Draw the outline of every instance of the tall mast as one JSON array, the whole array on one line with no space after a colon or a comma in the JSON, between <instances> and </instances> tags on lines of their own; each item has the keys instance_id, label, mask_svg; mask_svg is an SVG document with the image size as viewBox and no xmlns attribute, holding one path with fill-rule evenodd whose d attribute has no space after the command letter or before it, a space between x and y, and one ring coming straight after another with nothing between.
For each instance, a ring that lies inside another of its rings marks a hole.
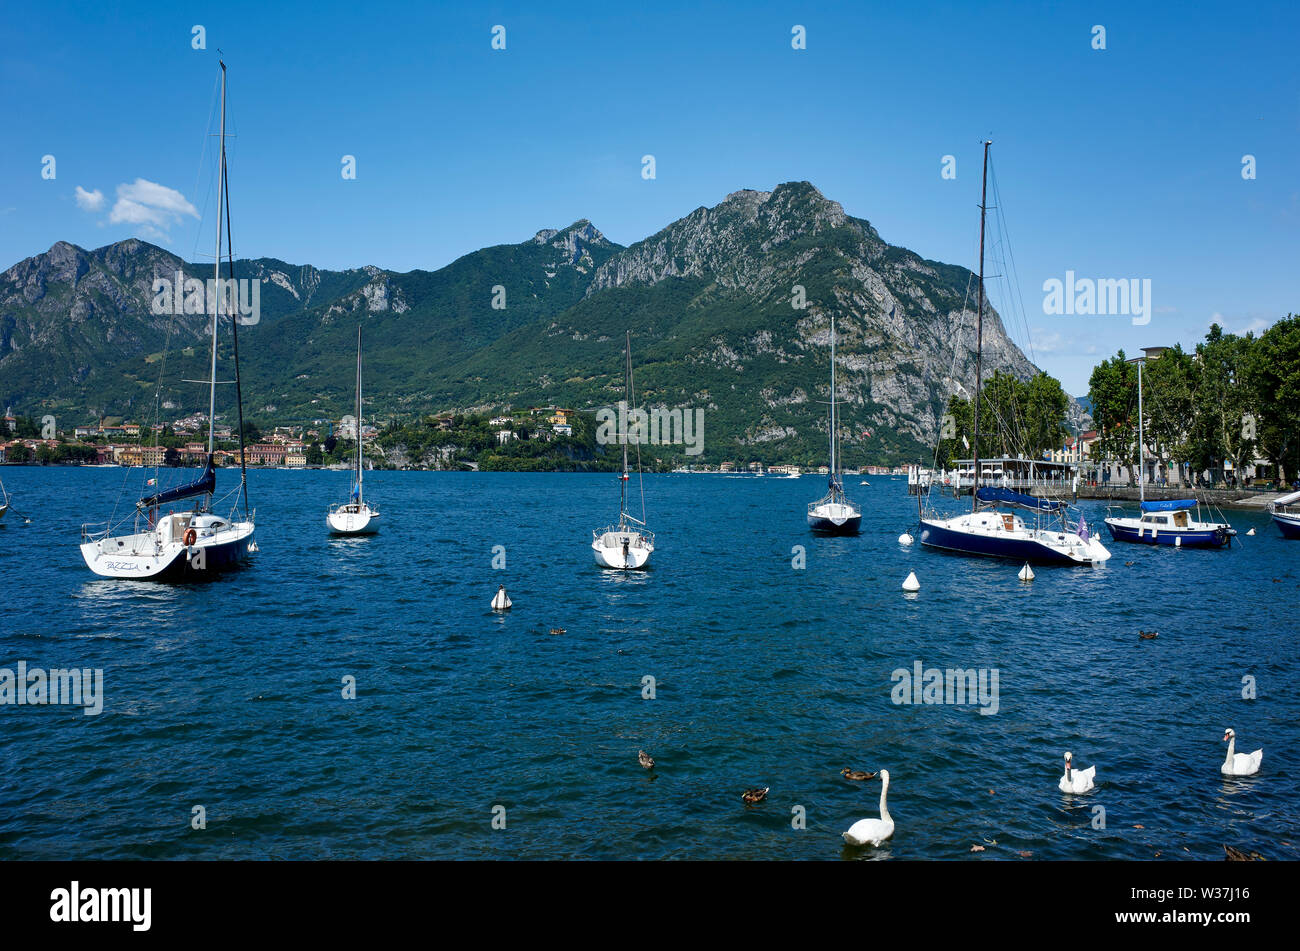
<instances>
[{"instance_id":1,"label":"tall mast","mask_svg":"<svg viewBox=\"0 0 1300 951\"><path fill-rule=\"evenodd\" d=\"M984 263L988 152L992 140L985 140L984 145L983 170L981 201L977 319L976 387L974 405L974 470L972 496L972 511L978 510L978 492L980 477L979 447L980 395L982 384L982 311L984 296Z\"/></svg>"},{"instance_id":2,"label":"tall mast","mask_svg":"<svg viewBox=\"0 0 1300 951\"><path fill-rule=\"evenodd\" d=\"M833 487L837 482L836 475L837 471L836 448L836 411L835 340L835 329L834 316L832 312L831 319L830 345L831 349L831 389L830 412L830 479Z\"/></svg>"},{"instance_id":3,"label":"tall mast","mask_svg":"<svg viewBox=\"0 0 1300 951\"><path fill-rule=\"evenodd\" d=\"M225 124L226 68L224 61L219 61L221 70L221 106L219 160L219 184L217 200L217 227L216 250L214 265L214 291L210 380L210 394L208 446L209 456L214 452L215 407L217 352L217 330L222 298L220 276L223 211L222 196L224 192L224 146Z\"/></svg>"},{"instance_id":4,"label":"tall mast","mask_svg":"<svg viewBox=\"0 0 1300 951\"><path fill-rule=\"evenodd\" d=\"M1143 415L1142 372L1145 358L1137 360L1138 367L1139 408L1138 421L1138 481L1140 497L1140 505L1144 500L1144 487L1145 475L1144 452Z\"/></svg>"},{"instance_id":5,"label":"tall mast","mask_svg":"<svg viewBox=\"0 0 1300 951\"><path fill-rule=\"evenodd\" d=\"M628 453L627 449L628 435L628 425L631 419L632 405L630 347L630 330L626 330L625 353L626 358L625 373L625 400L627 407L625 415L622 454L623 458L620 482L620 524L623 520L625 511L626 488L629 479L628 468Z\"/></svg>"},{"instance_id":6,"label":"tall mast","mask_svg":"<svg viewBox=\"0 0 1300 951\"><path fill-rule=\"evenodd\" d=\"M357 476L358 504L363 501L362 485L363 479L363 448L361 414L362 401L361 396L361 328L359 325L358 330L356 399L356 418L357 458Z\"/></svg>"}]
</instances>

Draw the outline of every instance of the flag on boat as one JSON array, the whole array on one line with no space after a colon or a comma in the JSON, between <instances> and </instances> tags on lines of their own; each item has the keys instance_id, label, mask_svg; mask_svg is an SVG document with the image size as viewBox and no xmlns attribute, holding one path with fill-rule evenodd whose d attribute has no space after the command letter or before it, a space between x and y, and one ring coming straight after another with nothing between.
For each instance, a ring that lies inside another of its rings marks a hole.
<instances>
[{"instance_id":1,"label":"flag on boat","mask_svg":"<svg viewBox=\"0 0 1300 951\"><path fill-rule=\"evenodd\" d=\"M146 487L154 486L158 483L156 478L151 478L146 481Z\"/></svg>"},{"instance_id":2,"label":"flag on boat","mask_svg":"<svg viewBox=\"0 0 1300 951\"><path fill-rule=\"evenodd\" d=\"M1081 514L1078 527L1078 534L1082 541L1088 541L1089 535L1087 525L1083 515Z\"/></svg>"}]
</instances>

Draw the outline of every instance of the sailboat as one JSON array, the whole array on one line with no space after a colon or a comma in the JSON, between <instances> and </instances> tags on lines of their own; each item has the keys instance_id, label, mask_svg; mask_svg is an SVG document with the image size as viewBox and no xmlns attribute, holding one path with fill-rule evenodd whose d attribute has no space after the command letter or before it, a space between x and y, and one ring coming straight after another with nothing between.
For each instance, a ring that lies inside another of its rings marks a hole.
<instances>
[{"instance_id":1,"label":"sailboat","mask_svg":"<svg viewBox=\"0 0 1300 951\"><path fill-rule=\"evenodd\" d=\"M1144 444L1142 371L1148 355L1132 359L1138 365L1138 476L1140 513L1138 517L1107 517L1104 521L1114 541L1119 541L1193 548L1218 548L1229 546L1237 531L1228 524L1201 520L1198 499L1145 501L1145 449ZM1198 516L1194 519L1190 513L1194 507Z\"/></svg>"},{"instance_id":2,"label":"sailboat","mask_svg":"<svg viewBox=\"0 0 1300 951\"><path fill-rule=\"evenodd\" d=\"M830 334L831 362L831 381L829 451L829 482L827 494L819 500L807 506L807 517L810 528L814 533L830 535L856 535L860 532L861 512L859 506L848 499L844 492L842 478L838 470L838 441L836 403L835 351L835 332L834 317L832 313Z\"/></svg>"},{"instance_id":3,"label":"sailboat","mask_svg":"<svg viewBox=\"0 0 1300 951\"><path fill-rule=\"evenodd\" d=\"M158 580L200 576L241 565L257 547L254 538L254 514L249 510L243 438L242 398L240 394L237 327L238 308L230 308L237 401L239 408L240 458L241 479L229 519L213 511L215 488L215 399L217 380L218 332L227 295L220 292L223 237L222 228L226 226L228 278L233 288L233 253L229 245L229 197L226 179L225 121L226 65L221 61L221 124L218 169L216 257L214 267L216 298L212 306L212 331L210 377L210 392L206 464L200 476L189 483L141 497L136 504L130 533L112 534L127 521L82 526L80 551L88 567L97 575L108 578ZM176 509L163 511L170 504L193 498L200 499L187 511ZM243 516L237 516L239 497L243 498ZM145 488L157 485L156 477L147 481Z\"/></svg>"},{"instance_id":4,"label":"sailboat","mask_svg":"<svg viewBox=\"0 0 1300 951\"><path fill-rule=\"evenodd\" d=\"M351 493L348 502L330 507L326 520L331 533L341 535L370 535L378 532L380 513L365 501L363 491L364 451L362 434L361 365L361 327L358 328L355 429L356 439L356 458L353 473Z\"/></svg>"},{"instance_id":5,"label":"sailboat","mask_svg":"<svg viewBox=\"0 0 1300 951\"><path fill-rule=\"evenodd\" d=\"M3 498L3 500L0 504L0 519L3 519L9 508L10 503L10 499L4 486L2 480L0 480L0 494Z\"/></svg>"},{"instance_id":6,"label":"sailboat","mask_svg":"<svg viewBox=\"0 0 1300 951\"><path fill-rule=\"evenodd\" d=\"M989 142L985 140L981 205L977 322L976 374L974 404L974 474L971 512L945 518L921 512L919 538L923 545L961 554L1000 557L1028 562L1085 565L1099 564L1109 559L1110 553L1095 536L1091 538L1081 515L1076 528L1070 526L1065 502L1040 498L1005 488L980 486L979 442L980 394L982 383L982 318L984 298L984 260ZM1032 523L1016 512L1034 513ZM1017 511L1003 512L1000 508L1009 508Z\"/></svg>"},{"instance_id":7,"label":"sailboat","mask_svg":"<svg viewBox=\"0 0 1300 951\"><path fill-rule=\"evenodd\" d=\"M646 530L644 496L643 486L641 486L641 503L642 519L637 519L627 511L627 488L630 477L627 445L631 408L635 405L632 377L629 330L626 342L625 392L628 411L623 414L625 431L619 435L623 447L620 480L620 511L617 525L593 531L592 551L595 563L602 568L621 569L639 569L644 568L654 550L654 534ZM637 448L638 481L641 485L641 469L638 437Z\"/></svg>"}]
</instances>

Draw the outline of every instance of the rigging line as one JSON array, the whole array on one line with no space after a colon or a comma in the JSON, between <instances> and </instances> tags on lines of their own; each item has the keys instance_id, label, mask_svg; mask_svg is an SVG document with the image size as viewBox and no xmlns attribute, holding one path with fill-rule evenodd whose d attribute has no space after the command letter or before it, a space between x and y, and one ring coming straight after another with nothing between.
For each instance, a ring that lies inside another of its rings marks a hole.
<instances>
[{"instance_id":1,"label":"rigging line","mask_svg":"<svg viewBox=\"0 0 1300 951\"><path fill-rule=\"evenodd\" d=\"M208 141L211 135L207 130L212 128L219 98L220 84L220 73L215 77L208 118L203 137L203 143L195 176L194 196L197 200L199 193L199 186L207 161ZM192 247L191 256L191 261L197 261L200 255L198 243L202 228L200 227L195 230ZM206 213L211 194L211 182L210 179L203 197L203 209Z\"/></svg>"},{"instance_id":2,"label":"rigging line","mask_svg":"<svg viewBox=\"0 0 1300 951\"><path fill-rule=\"evenodd\" d=\"M1024 328L1026 344L1030 352L1031 361L1037 366L1037 358L1034 351L1032 337L1021 291L1022 286L1019 278L1009 232L1006 222L995 165L991 158L990 167L993 184L1001 242L1005 244L1007 258L1005 263L1010 263L1010 276L1003 279L1009 282L1008 292L1014 289L1015 294L1009 296L1013 303L1019 303L1021 323Z\"/></svg>"},{"instance_id":3,"label":"rigging line","mask_svg":"<svg viewBox=\"0 0 1300 951\"><path fill-rule=\"evenodd\" d=\"M638 485L641 498L642 517L641 524L645 525L646 517L643 476L640 450L641 438L645 435L639 432L636 447L638 474ZM634 383L631 369L630 346L630 337L629 335L628 356L628 396L632 406L635 402L634 389ZM632 411L629 406L629 417Z\"/></svg>"},{"instance_id":4,"label":"rigging line","mask_svg":"<svg viewBox=\"0 0 1300 951\"><path fill-rule=\"evenodd\" d=\"M957 332L954 341L953 357L948 376L949 380L956 384L956 366L961 350L962 338L964 331L968 312L969 294L974 274L968 271L968 278L961 313L958 322ZM936 439L932 461L931 472L932 480L930 486L927 486L927 497L933 485L933 471L937 466L939 444L942 439ZM949 402L945 401L940 421L942 426L942 416L947 414ZM955 390L950 396L956 396Z\"/></svg>"},{"instance_id":5,"label":"rigging line","mask_svg":"<svg viewBox=\"0 0 1300 951\"><path fill-rule=\"evenodd\" d=\"M249 508L247 488L245 438L242 408L241 375L239 367L238 335L237 330L239 314L238 290L234 282L233 257L233 248L231 234L229 191L229 177L223 141L220 147L221 172L225 182L225 211L227 238L228 275L231 290L236 296L235 305L231 314L232 338L238 413L241 479L240 484L243 492L245 513L247 519ZM356 423L356 432L359 454L361 441L361 425L359 414Z\"/></svg>"}]
</instances>

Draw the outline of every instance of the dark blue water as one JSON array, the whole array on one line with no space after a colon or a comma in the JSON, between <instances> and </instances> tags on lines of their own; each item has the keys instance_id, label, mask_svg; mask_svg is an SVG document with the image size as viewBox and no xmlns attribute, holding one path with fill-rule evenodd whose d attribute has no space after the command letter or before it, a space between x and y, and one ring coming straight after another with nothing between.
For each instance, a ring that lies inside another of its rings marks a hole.
<instances>
[{"instance_id":1,"label":"dark blue water","mask_svg":"<svg viewBox=\"0 0 1300 951\"><path fill-rule=\"evenodd\" d=\"M7 468L3 476L26 525L11 513L0 529L0 666L104 668L106 704L98 717L70 707L0 706L0 858L1010 858L1221 858L1224 841L1277 858L1300 857L1300 807L1290 765L1300 737L1296 611L1300 543L1283 542L1264 514L1229 512L1243 538L1226 553L1114 545L1106 569L1042 567L1026 586L1011 563L966 559L896 544L914 511L901 480L878 478L849 490L864 506L864 534L856 539L816 539L806 532L804 511L823 481L684 475L646 477L650 524L659 539L648 573L601 572L590 563L590 533L617 514L613 476L377 472L367 484L386 524L374 539L328 540L322 515L346 490L346 473L252 472L260 551L253 567L204 585L172 586L95 580L76 550L80 522L107 518L124 480L120 470ZM999 708L893 704L891 671L923 665L999 670ZM876 815L880 784L843 781L841 767L891 771L890 807L898 832L883 849L847 849L839 834L858 818ZM1264 747L1263 771L1251 779L1220 777L1226 726L1235 727L1242 752ZM1081 766L1097 764L1097 790L1075 798L1056 789L1066 748ZM489 599L504 581L516 607L493 616ZM747 809L739 794L749 786L770 785L768 801ZM899 590L909 569L922 580L919 597ZM652 775L636 764L642 747L659 763ZM1241 699L1245 675L1256 677L1258 699ZM356 677L357 699L341 698L343 676ZM191 829L193 806L206 808L207 829ZM792 568L794 545L806 546L806 569ZM495 545L506 546L506 569L492 569ZM493 806L505 806L505 829L492 829ZM644 676L656 678L656 699L642 699ZM794 806L806 812L806 829L791 828ZM1100 529L1101 509L1085 505L1090 523Z\"/></svg>"}]
</instances>

